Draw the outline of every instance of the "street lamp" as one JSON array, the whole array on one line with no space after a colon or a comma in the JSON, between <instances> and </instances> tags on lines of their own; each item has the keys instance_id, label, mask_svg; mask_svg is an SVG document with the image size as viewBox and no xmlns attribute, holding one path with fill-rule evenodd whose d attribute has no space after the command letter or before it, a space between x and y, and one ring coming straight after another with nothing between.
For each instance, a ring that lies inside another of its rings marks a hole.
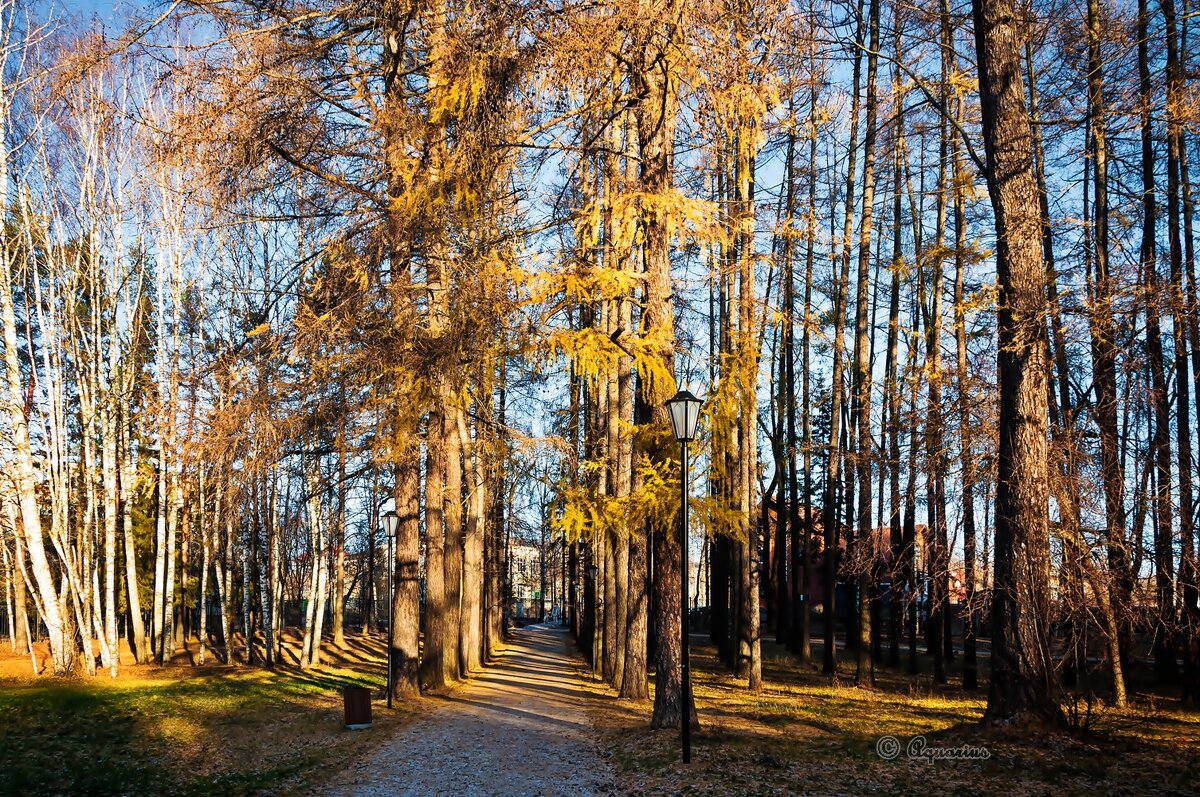
<instances>
[{"instance_id":1,"label":"street lamp","mask_svg":"<svg viewBox=\"0 0 1200 797\"><path fill-rule=\"evenodd\" d=\"M387 707L392 708L393 643L394 635L394 600L392 580L392 574L394 567L394 559L395 539L398 531L400 519L394 510L390 510L381 517L382 526L387 538L387 557L386 568L387 572L388 620L387 666L386 685Z\"/></svg>"},{"instance_id":2,"label":"street lamp","mask_svg":"<svg viewBox=\"0 0 1200 797\"><path fill-rule=\"evenodd\" d=\"M688 567L688 443L695 438L702 399L682 388L670 399L665 402L669 415L673 434L681 447L681 468L680 493L681 499L680 522L681 572L681 644L681 731L683 764L691 763L691 729L690 725L691 691L689 664Z\"/></svg>"}]
</instances>

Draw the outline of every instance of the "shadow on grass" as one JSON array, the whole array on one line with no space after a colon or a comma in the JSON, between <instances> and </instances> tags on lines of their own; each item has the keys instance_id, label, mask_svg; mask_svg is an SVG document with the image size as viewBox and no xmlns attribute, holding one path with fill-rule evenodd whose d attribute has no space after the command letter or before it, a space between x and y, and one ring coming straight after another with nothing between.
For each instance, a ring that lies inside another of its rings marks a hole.
<instances>
[{"instance_id":1,"label":"shadow on grass","mask_svg":"<svg viewBox=\"0 0 1200 797\"><path fill-rule=\"evenodd\" d=\"M371 737L348 735L341 727L340 690L345 686L376 686L383 673L279 668L272 670L224 668L225 672L171 681L49 681L5 686L0 692L0 795L251 795L301 782L333 755L350 755ZM396 721L376 715L377 727Z\"/></svg>"},{"instance_id":2,"label":"shadow on grass","mask_svg":"<svg viewBox=\"0 0 1200 797\"><path fill-rule=\"evenodd\" d=\"M720 665L711 645L693 647L694 695L702 727L693 734L693 763L681 764L679 731L651 731L648 727L651 704L625 705L614 699L600 701L594 715L618 775L621 794L848 794L881 793L903 795L1005 793L1095 794L1194 793L1194 774L1200 764L1200 718L1142 707L1113 715L1113 722L1143 712L1138 727L1079 738L987 729L980 724L986 692L964 692L959 684L935 685L927 678L878 667L876 688L858 689L849 684L854 663L842 660L842 680L836 682L769 643L764 645L764 689L755 695L747 692L745 679L735 678ZM965 744L976 748L977 755L940 758L923 750L960 750ZM880 755L880 737L894 736L901 747L893 758ZM910 758L908 746L916 736L921 738Z\"/></svg>"}]
</instances>

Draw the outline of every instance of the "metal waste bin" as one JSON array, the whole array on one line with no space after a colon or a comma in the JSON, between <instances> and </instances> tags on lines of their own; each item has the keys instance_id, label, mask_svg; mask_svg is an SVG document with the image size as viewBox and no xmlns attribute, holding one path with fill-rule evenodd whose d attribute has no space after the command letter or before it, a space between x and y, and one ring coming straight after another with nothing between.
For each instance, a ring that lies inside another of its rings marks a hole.
<instances>
[{"instance_id":1,"label":"metal waste bin","mask_svg":"<svg viewBox=\"0 0 1200 797\"><path fill-rule=\"evenodd\" d=\"M348 686L343 688L345 727L352 730L360 730L369 728L372 720L370 693L366 687L356 686Z\"/></svg>"}]
</instances>

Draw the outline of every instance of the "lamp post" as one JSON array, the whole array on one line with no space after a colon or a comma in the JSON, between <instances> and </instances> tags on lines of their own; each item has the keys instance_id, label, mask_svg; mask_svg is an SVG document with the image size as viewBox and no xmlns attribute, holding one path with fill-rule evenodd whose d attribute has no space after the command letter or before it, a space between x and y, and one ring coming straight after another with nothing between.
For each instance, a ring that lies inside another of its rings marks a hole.
<instances>
[{"instance_id":1,"label":"lamp post","mask_svg":"<svg viewBox=\"0 0 1200 797\"><path fill-rule=\"evenodd\" d=\"M394 550L395 540L399 525L399 516L392 509L382 515L382 524L387 540L387 606L388 628L387 657L386 696L388 709L392 708L392 701L393 691L392 684L393 662L394 616L394 600L392 580L392 574L394 567Z\"/></svg>"},{"instance_id":2,"label":"lamp post","mask_svg":"<svg viewBox=\"0 0 1200 797\"><path fill-rule=\"evenodd\" d=\"M691 763L691 729L690 725L691 693L689 663L688 578L688 443L695 438L700 407L704 401L683 388L670 399L665 402L669 414L673 435L681 446L681 498L680 521L681 573L681 728L683 764Z\"/></svg>"}]
</instances>

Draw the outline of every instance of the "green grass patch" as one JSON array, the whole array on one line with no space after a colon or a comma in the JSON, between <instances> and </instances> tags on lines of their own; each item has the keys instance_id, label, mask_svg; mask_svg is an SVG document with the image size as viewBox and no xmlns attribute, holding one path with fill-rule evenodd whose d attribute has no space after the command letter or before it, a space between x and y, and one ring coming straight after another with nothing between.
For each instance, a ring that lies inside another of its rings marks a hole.
<instances>
[{"instance_id":1,"label":"green grass patch","mask_svg":"<svg viewBox=\"0 0 1200 797\"><path fill-rule=\"evenodd\" d=\"M152 679L18 682L0 685L0 795L245 795L281 792L313 780L332 761L352 758L383 733L377 731L402 719L406 708L387 718L377 702L374 730L357 735L342 729L341 688L350 684L378 688L380 675L343 670L289 671L244 670L218 675L199 674L179 680Z\"/></svg>"}]
</instances>

